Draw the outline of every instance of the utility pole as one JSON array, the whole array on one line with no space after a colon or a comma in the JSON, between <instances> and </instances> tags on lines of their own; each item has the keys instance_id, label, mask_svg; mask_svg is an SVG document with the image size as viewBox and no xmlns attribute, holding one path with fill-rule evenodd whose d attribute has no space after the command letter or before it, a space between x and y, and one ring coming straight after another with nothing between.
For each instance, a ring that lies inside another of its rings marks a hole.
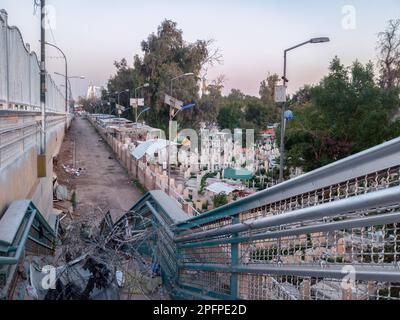
<instances>
[{"instance_id":1,"label":"utility pole","mask_svg":"<svg viewBox=\"0 0 400 320\"><path fill-rule=\"evenodd\" d=\"M64 59L65 63L65 76L64 74L65 80L65 110L66 116L68 113L68 108L69 110L68 103L68 78L69 80L68 73L68 61L66 56L64 52L57 46L53 44L46 42L45 44L50 46L58 50L62 55Z\"/></svg>"},{"instance_id":2,"label":"utility pole","mask_svg":"<svg viewBox=\"0 0 400 320\"><path fill-rule=\"evenodd\" d=\"M284 182L284 167L285 145L285 130L286 123L285 114L286 106L286 102L283 102L282 105L281 125L281 129L280 156L280 168L279 181L280 183ZM287 75L287 51L285 51L284 54L284 74L282 78L283 80L283 84L285 89L288 82Z\"/></svg>"},{"instance_id":3,"label":"utility pole","mask_svg":"<svg viewBox=\"0 0 400 320\"><path fill-rule=\"evenodd\" d=\"M45 50L46 42L45 19L46 19L45 4L45 0L41 0L40 8L41 10L41 45L40 82L40 90L41 112L41 119L42 125L41 132L41 136L40 155L38 155L38 177L41 178L46 177L46 128L46 69L45 65L46 59L46 54Z\"/></svg>"},{"instance_id":4,"label":"utility pole","mask_svg":"<svg viewBox=\"0 0 400 320\"><path fill-rule=\"evenodd\" d=\"M285 141L285 132L286 120L285 116L286 106L286 102L283 102L282 107L281 130L281 135L280 158L280 168L279 181L280 183L284 182L284 173ZM284 53L284 74L282 78L284 87L286 87L286 84L289 82L287 78L287 53L290 51L308 44L315 44L328 42L331 40L327 37L321 37L317 38L314 38L285 50Z\"/></svg>"},{"instance_id":5,"label":"utility pole","mask_svg":"<svg viewBox=\"0 0 400 320\"><path fill-rule=\"evenodd\" d=\"M42 156L46 151L46 109L45 111L46 105L46 77L45 58L46 60L45 51L46 36L45 29L45 15L46 17L45 8L45 0L41 0L41 55L41 59L40 70L41 68L40 77L40 98L41 104L42 126L41 152Z\"/></svg>"}]
</instances>

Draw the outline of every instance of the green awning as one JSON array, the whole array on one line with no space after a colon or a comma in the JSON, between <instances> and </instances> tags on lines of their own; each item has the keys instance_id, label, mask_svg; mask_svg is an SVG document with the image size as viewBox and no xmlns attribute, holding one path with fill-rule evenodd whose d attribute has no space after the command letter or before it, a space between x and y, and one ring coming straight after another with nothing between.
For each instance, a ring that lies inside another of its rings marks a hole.
<instances>
[{"instance_id":1,"label":"green awning","mask_svg":"<svg viewBox=\"0 0 400 320\"><path fill-rule=\"evenodd\" d=\"M250 171L242 168L240 169L239 169L228 168L224 170L224 178L226 179L245 180L249 180L253 178L253 173Z\"/></svg>"}]
</instances>

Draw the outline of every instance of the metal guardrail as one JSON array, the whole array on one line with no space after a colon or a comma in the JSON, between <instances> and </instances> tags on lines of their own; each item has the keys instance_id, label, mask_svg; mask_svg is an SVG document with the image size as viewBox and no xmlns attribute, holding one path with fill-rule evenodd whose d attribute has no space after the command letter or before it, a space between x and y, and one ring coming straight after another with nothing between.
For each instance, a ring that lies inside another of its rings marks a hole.
<instances>
[{"instance_id":1,"label":"metal guardrail","mask_svg":"<svg viewBox=\"0 0 400 320\"><path fill-rule=\"evenodd\" d=\"M16 27L10 27L8 24L8 16L6 10L0 10L0 110L8 110L23 111L40 112L40 65L36 53L31 52L29 45L25 44L20 30ZM65 98L60 89L49 74L46 74L46 112L65 114Z\"/></svg>"},{"instance_id":2,"label":"metal guardrail","mask_svg":"<svg viewBox=\"0 0 400 320\"><path fill-rule=\"evenodd\" d=\"M19 263L23 253L26 249L26 244L29 239L37 245L50 251L54 251L57 234L56 230L53 230L52 228L44 218L32 202L28 200L19 200L10 205L10 208L16 208L23 211L24 216L12 243L3 243L0 239L0 266L9 265L15 265Z\"/></svg>"},{"instance_id":3,"label":"metal guardrail","mask_svg":"<svg viewBox=\"0 0 400 320\"><path fill-rule=\"evenodd\" d=\"M173 296L180 298L222 299L345 300L387 299L400 300L400 139L396 139L259 193L194 218L188 219L176 203L161 191L150 193L132 209L154 219L151 227L159 231L152 247L164 272Z\"/></svg>"}]
</instances>

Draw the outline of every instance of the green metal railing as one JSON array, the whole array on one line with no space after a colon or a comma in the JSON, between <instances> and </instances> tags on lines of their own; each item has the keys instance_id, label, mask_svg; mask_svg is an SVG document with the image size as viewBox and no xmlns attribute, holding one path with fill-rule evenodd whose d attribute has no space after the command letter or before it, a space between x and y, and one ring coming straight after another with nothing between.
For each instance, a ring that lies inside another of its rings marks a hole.
<instances>
[{"instance_id":1,"label":"green metal railing","mask_svg":"<svg viewBox=\"0 0 400 320\"><path fill-rule=\"evenodd\" d=\"M50 226L32 202L28 200L21 200L13 203L10 207L11 209L14 205L24 212L24 216L11 244L0 241L0 266L15 265L19 263L23 254L26 249L27 242L31 241L38 246L46 249L51 252L54 251L57 234L55 230Z\"/></svg>"},{"instance_id":2,"label":"green metal railing","mask_svg":"<svg viewBox=\"0 0 400 320\"><path fill-rule=\"evenodd\" d=\"M228 205L189 220L177 203L159 191L151 192L135 205L134 210L152 219L157 235L152 247L163 271L164 277L173 297L181 299L276 299L307 300L332 299L337 300L400 299L400 138L389 142Z\"/></svg>"}]
</instances>

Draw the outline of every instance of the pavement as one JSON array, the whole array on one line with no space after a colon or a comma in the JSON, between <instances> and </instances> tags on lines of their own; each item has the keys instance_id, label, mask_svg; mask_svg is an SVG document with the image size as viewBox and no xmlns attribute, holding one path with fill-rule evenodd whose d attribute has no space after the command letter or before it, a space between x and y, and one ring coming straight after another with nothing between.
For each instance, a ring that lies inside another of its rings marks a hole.
<instances>
[{"instance_id":1,"label":"pavement","mask_svg":"<svg viewBox=\"0 0 400 320\"><path fill-rule=\"evenodd\" d=\"M110 147L101 138L92 125L85 119L77 117L73 122L66 136L57 159L56 171L58 178L60 184L68 186L71 191L75 190L77 198L77 208L73 214L81 220L90 220L91 223L101 221L107 211L110 211L114 221L122 216L142 197L142 193L133 185L133 181L117 159ZM82 170L80 176L76 176L66 172L62 165L71 167Z\"/></svg>"},{"instance_id":2,"label":"pavement","mask_svg":"<svg viewBox=\"0 0 400 320\"><path fill-rule=\"evenodd\" d=\"M77 207L72 216L73 220L66 218L63 222L68 231L62 245L57 248L55 259L56 265L63 264L66 252L72 253L74 258L90 250L91 246L82 241L80 224L84 224L93 227L98 226L103 219L105 214L110 211L114 222L125 214L143 195L134 185L127 171L120 163L112 150L96 131L89 121L83 118L77 117L73 122L65 138L55 164L55 171L57 175L59 184L67 186L70 192L75 190L77 198ZM160 278L152 278L146 277L146 273L138 267L138 262L133 260L126 260L127 269L122 269L126 277L126 282L120 293L121 300L145 300L149 299L162 300L168 300L168 295L160 285ZM76 168L80 171L79 175L74 174ZM147 264L151 266L151 261Z\"/></svg>"}]
</instances>

